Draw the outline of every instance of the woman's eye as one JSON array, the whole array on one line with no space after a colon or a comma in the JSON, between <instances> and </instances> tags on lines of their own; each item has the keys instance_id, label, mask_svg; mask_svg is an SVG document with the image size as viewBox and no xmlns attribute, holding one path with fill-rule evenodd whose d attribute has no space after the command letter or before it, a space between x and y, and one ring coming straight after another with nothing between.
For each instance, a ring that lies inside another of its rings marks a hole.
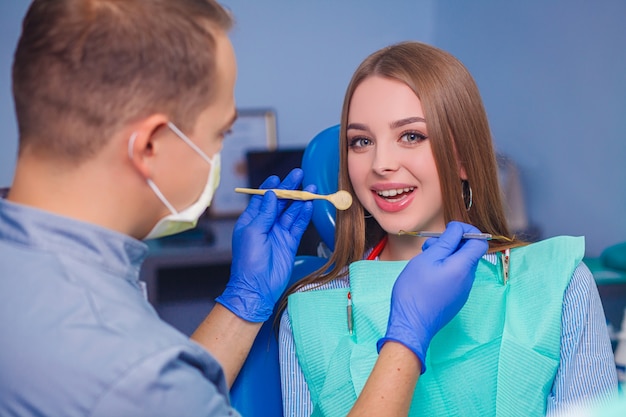
<instances>
[{"instance_id":1,"label":"woman's eye","mask_svg":"<svg viewBox=\"0 0 626 417\"><path fill-rule=\"evenodd\" d=\"M372 144L372 142L370 139L362 137L354 137L356 138L352 138L349 142L349 147L352 148L362 148L368 146Z\"/></svg>"},{"instance_id":2,"label":"woman's eye","mask_svg":"<svg viewBox=\"0 0 626 417\"><path fill-rule=\"evenodd\" d=\"M418 143L428 138L427 136L421 133L417 132L406 132L401 136L401 140L404 142L411 143Z\"/></svg>"}]
</instances>

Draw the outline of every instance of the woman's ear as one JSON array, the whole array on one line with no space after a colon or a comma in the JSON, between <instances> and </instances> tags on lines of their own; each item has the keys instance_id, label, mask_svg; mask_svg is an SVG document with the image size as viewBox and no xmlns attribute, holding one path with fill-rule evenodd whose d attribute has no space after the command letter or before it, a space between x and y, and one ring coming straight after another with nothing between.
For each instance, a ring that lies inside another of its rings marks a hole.
<instances>
[{"instance_id":1,"label":"woman's ear","mask_svg":"<svg viewBox=\"0 0 626 417\"><path fill-rule=\"evenodd\" d=\"M462 180L467 180L467 175L464 167L460 164L459 165L459 175Z\"/></svg>"},{"instance_id":2,"label":"woman's ear","mask_svg":"<svg viewBox=\"0 0 626 417\"><path fill-rule=\"evenodd\" d=\"M452 145L453 143L454 154L457 164L457 168L458 174L461 180L467 180L467 174L463 164L460 157L459 158L458 150L453 140Z\"/></svg>"},{"instance_id":3,"label":"woman's ear","mask_svg":"<svg viewBox=\"0 0 626 417\"><path fill-rule=\"evenodd\" d=\"M462 163L458 157L457 155L457 166L458 174L461 180L467 180L467 174L465 169Z\"/></svg>"},{"instance_id":4,"label":"woman's ear","mask_svg":"<svg viewBox=\"0 0 626 417\"><path fill-rule=\"evenodd\" d=\"M156 155L161 154L158 151L163 128L167 126L168 119L165 115L159 114L154 114L134 124L128 139L128 156L133 167L146 179L152 178L153 161Z\"/></svg>"}]
</instances>

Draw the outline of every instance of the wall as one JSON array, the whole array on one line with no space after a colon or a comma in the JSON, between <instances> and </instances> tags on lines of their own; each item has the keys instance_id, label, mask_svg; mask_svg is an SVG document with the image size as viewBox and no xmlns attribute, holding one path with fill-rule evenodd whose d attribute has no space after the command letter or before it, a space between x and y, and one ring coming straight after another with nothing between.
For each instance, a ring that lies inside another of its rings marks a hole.
<instances>
[{"instance_id":1,"label":"wall","mask_svg":"<svg viewBox=\"0 0 626 417\"><path fill-rule=\"evenodd\" d=\"M11 91L11 67L13 59L13 54L21 29L21 22L29 3L25 1L9 1L5 0L0 3L0 126L1 130L0 139L0 187L10 184L15 166L15 161L17 150L17 130Z\"/></svg>"},{"instance_id":2,"label":"wall","mask_svg":"<svg viewBox=\"0 0 626 417\"><path fill-rule=\"evenodd\" d=\"M626 2L619 0L586 1L574 0L503 2L484 0L469 2L443 0L436 2L434 43L458 56L474 75L481 89L498 149L514 157L520 167L527 199L529 217L540 227L545 237L561 234L585 235L588 256L598 256L605 246L626 240L626 26L623 21L626 14Z\"/></svg>"},{"instance_id":3,"label":"wall","mask_svg":"<svg viewBox=\"0 0 626 417\"><path fill-rule=\"evenodd\" d=\"M274 107L278 115L278 139L281 146L303 145L320 130L338 122L344 91L352 72L365 56L383 45L405 39L414 39L433 43L456 54L468 67L477 80L487 107L498 149L514 157L520 167L531 221L540 227L544 236L563 234L586 235L588 255L596 256L608 245L626 240L626 47L625 2L618 0L587 1L571 0L504 2L481 0L462 2L451 0L393 0L382 2L351 0L320 0L316 1L268 0L259 3L246 0L223 0L224 4L233 10L238 22L231 36L238 56L239 74L236 95L239 107ZM4 127L0 143L0 185L9 184L12 178L17 139L10 90L10 64L26 2L4 2L0 6L0 125Z\"/></svg>"},{"instance_id":4,"label":"wall","mask_svg":"<svg viewBox=\"0 0 626 417\"><path fill-rule=\"evenodd\" d=\"M362 0L319 0L313 1L267 0L260 2L245 0L223 0L233 12L238 22L231 35L238 59L239 73L236 91L238 105L244 107L271 106L277 110L278 140L281 145L303 145L325 127L338 123L345 90L353 72L361 61L373 51L391 43L412 38L429 41L433 30L432 11L434 0L392 0L384 2L369 2L366 8Z\"/></svg>"}]
</instances>

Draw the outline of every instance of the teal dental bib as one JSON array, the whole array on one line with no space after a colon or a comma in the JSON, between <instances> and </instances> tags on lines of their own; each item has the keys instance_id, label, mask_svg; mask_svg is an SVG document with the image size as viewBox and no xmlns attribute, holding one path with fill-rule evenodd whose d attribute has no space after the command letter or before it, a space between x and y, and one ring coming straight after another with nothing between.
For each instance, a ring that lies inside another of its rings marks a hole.
<instances>
[{"instance_id":1,"label":"teal dental bib","mask_svg":"<svg viewBox=\"0 0 626 417\"><path fill-rule=\"evenodd\" d=\"M508 282L504 283L502 258L495 265L483 259L479 263L474 284L467 302L458 314L432 339L426 358L426 372L419 378L409 416L545 416L546 402L559 364L562 300L572 275L584 255L584 238L562 236L511 250ZM343 416L347 414L361 391L377 359L376 342L386 331L393 283L407 262L360 261L350 265L350 288L312 291L291 294L288 305L298 360L304 373L314 407L313 416ZM348 331L346 306L348 290L352 294L354 330L351 336Z\"/></svg>"}]
</instances>

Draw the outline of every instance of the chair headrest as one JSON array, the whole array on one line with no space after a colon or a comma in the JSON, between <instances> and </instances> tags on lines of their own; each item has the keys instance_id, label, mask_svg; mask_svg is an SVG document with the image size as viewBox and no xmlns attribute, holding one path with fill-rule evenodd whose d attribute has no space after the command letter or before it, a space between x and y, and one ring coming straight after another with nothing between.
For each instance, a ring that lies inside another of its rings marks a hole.
<instances>
[{"instance_id":1,"label":"chair headrest","mask_svg":"<svg viewBox=\"0 0 626 417\"><path fill-rule=\"evenodd\" d=\"M305 150L302 161L302 168L304 172L304 185L315 184L319 194L330 194L338 191L339 155L339 124L325 129L319 133L310 141ZM334 251L335 223L336 210L332 204L323 200L314 200L314 205L312 221L321 238L331 251Z\"/></svg>"},{"instance_id":2,"label":"chair headrest","mask_svg":"<svg viewBox=\"0 0 626 417\"><path fill-rule=\"evenodd\" d=\"M603 250L600 257L604 265L610 268L626 271L626 242L616 244L608 247Z\"/></svg>"}]
</instances>

